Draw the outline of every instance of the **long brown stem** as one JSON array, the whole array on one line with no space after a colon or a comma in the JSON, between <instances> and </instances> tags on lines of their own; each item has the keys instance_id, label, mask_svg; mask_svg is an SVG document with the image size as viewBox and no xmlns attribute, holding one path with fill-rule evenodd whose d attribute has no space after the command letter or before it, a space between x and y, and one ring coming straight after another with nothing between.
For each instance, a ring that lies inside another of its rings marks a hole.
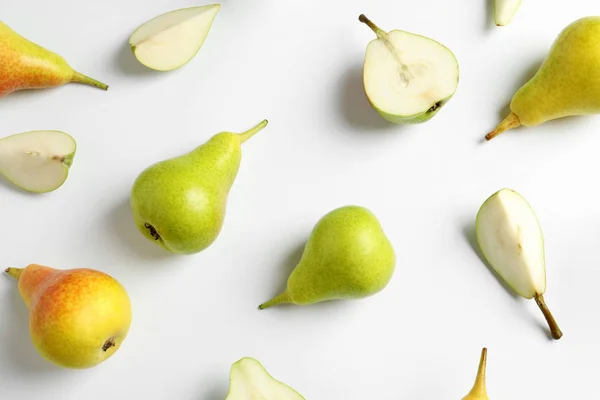
<instances>
[{"instance_id":1,"label":"long brown stem","mask_svg":"<svg viewBox=\"0 0 600 400\"><path fill-rule=\"evenodd\" d=\"M552 314L546 304L544 298L542 294L535 294L535 300L537 304L541 310L550 328L553 339L557 340L561 338L563 334L558 325Z\"/></svg>"},{"instance_id":2,"label":"long brown stem","mask_svg":"<svg viewBox=\"0 0 600 400\"><path fill-rule=\"evenodd\" d=\"M499 135L507 130L513 129L519 127L521 123L518 117L515 113L511 112L494 130L486 135L485 138L488 141Z\"/></svg>"}]
</instances>

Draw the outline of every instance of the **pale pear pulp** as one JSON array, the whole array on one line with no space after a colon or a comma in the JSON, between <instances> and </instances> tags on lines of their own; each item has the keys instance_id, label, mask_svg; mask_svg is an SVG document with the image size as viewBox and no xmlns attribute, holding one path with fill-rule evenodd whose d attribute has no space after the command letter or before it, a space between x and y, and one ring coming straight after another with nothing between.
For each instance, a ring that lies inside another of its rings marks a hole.
<instances>
[{"instance_id":1,"label":"pale pear pulp","mask_svg":"<svg viewBox=\"0 0 600 400\"><path fill-rule=\"evenodd\" d=\"M152 69L160 71L167 71L176 69L190 61L199 51L207 37L213 22L220 8L219 4L208 5L181 9L166 13L152 19L143 24L131 35L129 43L136 58L144 65Z\"/></svg>"},{"instance_id":2,"label":"pale pear pulp","mask_svg":"<svg viewBox=\"0 0 600 400\"><path fill-rule=\"evenodd\" d=\"M482 206L477 216L476 225L477 241L485 258L498 274L521 296L528 299L534 298L536 294L543 294L546 289L546 271L543 235L538 221L530 206L521 195L510 189L503 189L490 197Z\"/></svg>"},{"instance_id":3,"label":"pale pear pulp","mask_svg":"<svg viewBox=\"0 0 600 400\"><path fill-rule=\"evenodd\" d=\"M227 395L226 400L305 400L302 396L289 386L273 378L259 362L253 358L245 357L234 364L231 369L230 374L230 387Z\"/></svg>"},{"instance_id":4,"label":"pale pear pulp","mask_svg":"<svg viewBox=\"0 0 600 400\"><path fill-rule=\"evenodd\" d=\"M432 118L450 99L456 91L459 79L459 67L456 59L451 51L439 42L423 36L400 30L385 32L361 14L360 20L368 25L378 36L368 44L364 61L363 78L366 95L372 106L387 120L394 123L422 123Z\"/></svg>"},{"instance_id":5,"label":"pale pear pulp","mask_svg":"<svg viewBox=\"0 0 600 400\"><path fill-rule=\"evenodd\" d=\"M59 131L32 131L11 135L0 140L0 173L8 180L17 186L25 190L38 193L50 192L62 186L66 180L76 152L76 142L69 134Z\"/></svg>"}]
</instances>

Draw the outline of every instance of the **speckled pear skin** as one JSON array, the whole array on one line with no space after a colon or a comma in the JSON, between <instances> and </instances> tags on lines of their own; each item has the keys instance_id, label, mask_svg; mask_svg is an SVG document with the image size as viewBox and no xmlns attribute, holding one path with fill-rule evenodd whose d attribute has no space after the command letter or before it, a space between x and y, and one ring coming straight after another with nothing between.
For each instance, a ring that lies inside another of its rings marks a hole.
<instances>
[{"instance_id":1,"label":"speckled pear skin","mask_svg":"<svg viewBox=\"0 0 600 400\"><path fill-rule=\"evenodd\" d=\"M200 252L209 247L217 238L223 226L229 193L238 173L242 156L241 143L267 124L265 120L254 129L243 134L224 132L214 135L205 143L188 153L156 163L147 168L138 176L133 185L130 198L131 207L137 227L145 237L171 253L188 255Z\"/></svg>"},{"instance_id":2,"label":"speckled pear skin","mask_svg":"<svg viewBox=\"0 0 600 400\"><path fill-rule=\"evenodd\" d=\"M55 87L71 82L77 82L97 87L106 90L108 86L73 70L67 62L60 56L28 40L17 33L4 23L0 21L0 98L16 91L27 89L41 89Z\"/></svg>"},{"instance_id":3,"label":"speckled pear skin","mask_svg":"<svg viewBox=\"0 0 600 400\"><path fill-rule=\"evenodd\" d=\"M91 368L105 361L116 353L128 334L132 317L130 300L124 288L112 277L102 272L85 268L65 270L60 270L37 264L32 264L23 269L10 268L5 271L18 280L18 287L22 297L29 310L29 326L32 342L37 351L46 359L62 367L76 369Z\"/></svg>"},{"instance_id":4,"label":"speckled pear skin","mask_svg":"<svg viewBox=\"0 0 600 400\"><path fill-rule=\"evenodd\" d=\"M567 26L559 35L553 44L547 57L534 77L516 92L511 102L511 111L518 116L521 125L528 126L535 126L550 120L570 116L600 113L600 16L593 16L579 19Z\"/></svg>"},{"instance_id":5,"label":"speckled pear skin","mask_svg":"<svg viewBox=\"0 0 600 400\"><path fill-rule=\"evenodd\" d=\"M391 279L395 269L396 259L395 252L380 223L371 211L361 206L350 205L333 210L320 219L312 230L300 261L288 279L286 291L282 294L259 307L263 309L282 303L291 303L299 305L306 305L330 300L359 299L374 295L384 289Z\"/></svg>"}]
</instances>

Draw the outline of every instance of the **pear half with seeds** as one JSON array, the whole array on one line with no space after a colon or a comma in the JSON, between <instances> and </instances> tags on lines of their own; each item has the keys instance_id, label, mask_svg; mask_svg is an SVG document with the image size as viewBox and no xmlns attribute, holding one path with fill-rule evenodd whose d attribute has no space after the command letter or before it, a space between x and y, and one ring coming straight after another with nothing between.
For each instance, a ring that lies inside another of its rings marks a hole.
<instances>
[{"instance_id":1,"label":"pear half with seeds","mask_svg":"<svg viewBox=\"0 0 600 400\"><path fill-rule=\"evenodd\" d=\"M537 218L529 204L520 194L510 189L502 189L491 196L483 203L477 215L476 222L476 235L478 244L485 259L501 278L518 294L527 299L535 299L550 327L553 338L558 340L562 337L562 333L546 304L543 296L546 291L546 268L544 240L541 228Z\"/></svg>"},{"instance_id":2,"label":"pear half with seeds","mask_svg":"<svg viewBox=\"0 0 600 400\"><path fill-rule=\"evenodd\" d=\"M495 24L498 26L505 26L510 23L521 4L521 0L495 0L495 7L494 14Z\"/></svg>"},{"instance_id":3,"label":"pear half with seeds","mask_svg":"<svg viewBox=\"0 0 600 400\"><path fill-rule=\"evenodd\" d=\"M363 69L363 80L365 92L371 105L385 119L395 124L420 123L428 121L451 99L457 88L459 80L459 66L454 54L446 47L435 40L409 32L400 30L385 31L381 29L364 15L360 15L358 20L369 26L378 36L367 45Z\"/></svg>"},{"instance_id":4,"label":"pear half with seeds","mask_svg":"<svg viewBox=\"0 0 600 400\"><path fill-rule=\"evenodd\" d=\"M160 71L168 71L176 69L189 62L199 51L208 35L214 20L220 8L219 4L208 5L181 9L160 15L146 22L137 28L130 37L129 42L131 49L138 61L149 68Z\"/></svg>"},{"instance_id":5,"label":"pear half with seeds","mask_svg":"<svg viewBox=\"0 0 600 400\"><path fill-rule=\"evenodd\" d=\"M479 366L476 378L473 386L471 390L462 400L490 400L487 394L486 383L487 355L487 348L483 348L481 354Z\"/></svg>"},{"instance_id":6,"label":"pear half with seeds","mask_svg":"<svg viewBox=\"0 0 600 400\"><path fill-rule=\"evenodd\" d=\"M53 191L63 185L67 178L76 150L76 141L68 134L60 131L48 130L41 130L16 134L0 139L0 173L8 180L17 186L27 191L41 193Z\"/></svg>"},{"instance_id":7,"label":"pear half with seeds","mask_svg":"<svg viewBox=\"0 0 600 400\"><path fill-rule=\"evenodd\" d=\"M230 373L230 384L229 391L225 400L306 400L302 396L289 386L273 378L257 360L249 357L245 357L233 364Z\"/></svg>"}]
</instances>

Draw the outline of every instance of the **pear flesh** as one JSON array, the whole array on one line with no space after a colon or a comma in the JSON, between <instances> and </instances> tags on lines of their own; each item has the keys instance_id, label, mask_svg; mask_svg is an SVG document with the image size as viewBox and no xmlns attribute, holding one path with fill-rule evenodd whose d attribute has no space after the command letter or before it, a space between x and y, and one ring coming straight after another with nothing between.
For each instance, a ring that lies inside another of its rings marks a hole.
<instances>
[{"instance_id":1,"label":"pear flesh","mask_svg":"<svg viewBox=\"0 0 600 400\"><path fill-rule=\"evenodd\" d=\"M474 384L471 390L462 400L489 400L487 393L486 384L487 355L487 348L482 349L482 351L478 371Z\"/></svg>"},{"instance_id":2,"label":"pear flesh","mask_svg":"<svg viewBox=\"0 0 600 400\"><path fill-rule=\"evenodd\" d=\"M539 125L551 120L572 116L599 114L600 110L600 49L597 42L600 35L600 16L583 17L573 22L560 33L552 45L548 55L534 76L515 93L510 104L510 113L494 130L485 136L488 141L506 131L521 126L530 127Z\"/></svg>"},{"instance_id":3,"label":"pear flesh","mask_svg":"<svg viewBox=\"0 0 600 400\"><path fill-rule=\"evenodd\" d=\"M220 8L218 4L175 10L161 15L144 23L134 31L130 38L129 43L135 56L141 63L149 68L160 71L169 71L181 67L192 59L198 52L202 46L209 32L213 22Z\"/></svg>"},{"instance_id":4,"label":"pear flesh","mask_svg":"<svg viewBox=\"0 0 600 400\"><path fill-rule=\"evenodd\" d=\"M229 391L225 400L305 400L302 396L290 387L272 377L261 364L260 362L252 358L246 357L233 364L230 374L230 386Z\"/></svg>"},{"instance_id":5,"label":"pear flesh","mask_svg":"<svg viewBox=\"0 0 600 400\"><path fill-rule=\"evenodd\" d=\"M396 258L394 250L381 225L373 213L362 206L345 206L331 211L319 220L311 233L300 261L288 279L286 291L268 302L259 305L260 310L284 303L290 303L298 305L306 305L329 300L359 299L374 295L384 289L391 279L395 269Z\"/></svg>"},{"instance_id":6,"label":"pear flesh","mask_svg":"<svg viewBox=\"0 0 600 400\"><path fill-rule=\"evenodd\" d=\"M190 151L170 159L160 161L148 167L138 175L131 190L130 203L135 223L139 230L147 239L174 254L192 254L200 252L209 247L217 238L224 222L228 194L236 178L240 166L242 155L241 145L267 125L268 121L264 120L253 128L243 133L221 132L214 135L205 143Z\"/></svg>"},{"instance_id":7,"label":"pear flesh","mask_svg":"<svg viewBox=\"0 0 600 400\"><path fill-rule=\"evenodd\" d=\"M25 190L38 193L50 192L57 189L66 181L76 150L76 141L66 133L59 131L45 130L47 131L33 131L16 134L0 139L0 173L8 180L17 186Z\"/></svg>"},{"instance_id":8,"label":"pear flesh","mask_svg":"<svg viewBox=\"0 0 600 400\"><path fill-rule=\"evenodd\" d=\"M495 0L495 24L498 26L505 26L509 24L513 18L521 4L521 0Z\"/></svg>"},{"instance_id":9,"label":"pear flesh","mask_svg":"<svg viewBox=\"0 0 600 400\"><path fill-rule=\"evenodd\" d=\"M534 299L542 311L550 327L553 339L560 339L562 333L545 303L543 296L546 291L546 270L544 241L542 231L536 216L527 201L518 193L510 189L502 189L488 198L481 207L476 218L476 235L478 244L485 259L501 278L518 294L527 299Z\"/></svg>"},{"instance_id":10,"label":"pear flesh","mask_svg":"<svg viewBox=\"0 0 600 400\"><path fill-rule=\"evenodd\" d=\"M368 44L365 56L363 72L364 87L370 103L382 117L393 123L422 123L432 118L450 99L456 91L459 79L459 67L456 59L450 50L438 42L423 36L400 30L384 31L378 27L365 16L361 15L358 20L368 25L378 36Z\"/></svg>"}]
</instances>

